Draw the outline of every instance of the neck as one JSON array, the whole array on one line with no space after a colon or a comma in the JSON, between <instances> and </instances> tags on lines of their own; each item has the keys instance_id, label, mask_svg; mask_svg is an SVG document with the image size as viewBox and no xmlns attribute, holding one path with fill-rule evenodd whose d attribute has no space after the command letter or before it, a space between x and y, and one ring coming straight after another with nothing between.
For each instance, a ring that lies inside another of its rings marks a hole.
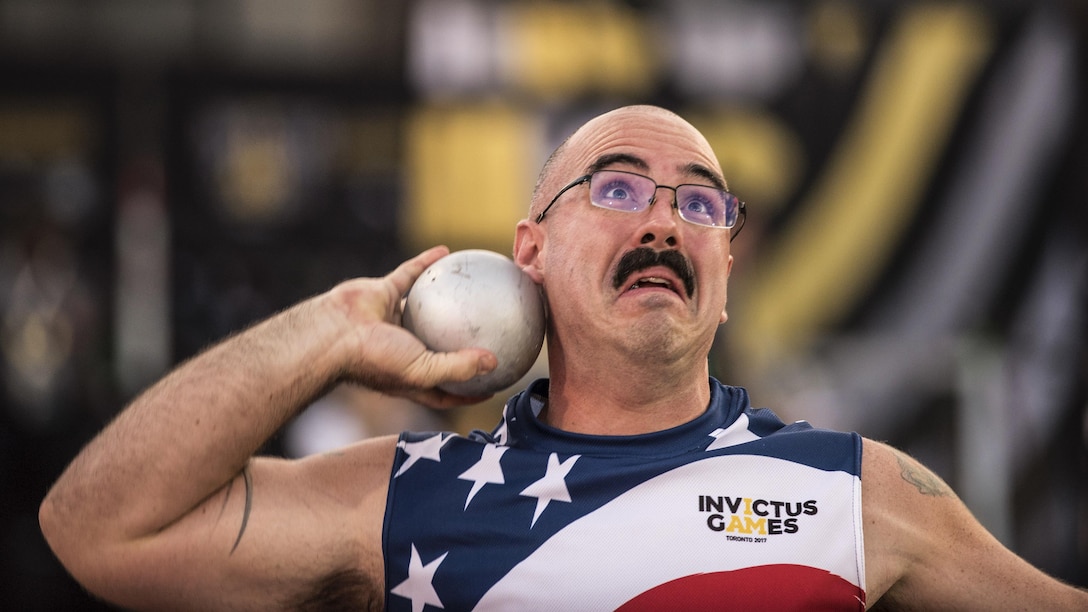
<instances>
[{"instance_id":1,"label":"neck","mask_svg":"<svg viewBox=\"0 0 1088 612\"><path fill-rule=\"evenodd\" d=\"M641 364L622 359L609 363L609 368L601 368L598 362L581 367L565 358L563 351L549 346L550 381L548 405L540 417L547 424L569 432L600 435L635 435L668 429L695 419L706 410L710 397L708 364L705 357L696 363Z\"/></svg>"}]
</instances>

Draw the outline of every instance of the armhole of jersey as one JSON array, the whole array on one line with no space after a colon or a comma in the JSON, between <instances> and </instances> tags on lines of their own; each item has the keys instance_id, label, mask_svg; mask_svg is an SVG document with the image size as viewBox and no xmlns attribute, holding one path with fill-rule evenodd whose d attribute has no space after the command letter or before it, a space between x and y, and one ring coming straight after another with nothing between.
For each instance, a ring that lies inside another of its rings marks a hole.
<instances>
[{"instance_id":1,"label":"armhole of jersey","mask_svg":"<svg viewBox=\"0 0 1088 612\"><path fill-rule=\"evenodd\" d=\"M863 598L867 598L866 569L864 547L864 527L862 507L862 488L861 479L863 475L863 449L864 439L858 434L854 432L857 469L858 478L854 478L853 510L856 552L855 557L857 562L859 582L863 594Z\"/></svg>"},{"instance_id":2,"label":"armhole of jersey","mask_svg":"<svg viewBox=\"0 0 1088 612\"><path fill-rule=\"evenodd\" d=\"M394 475L398 467L398 457L401 452L401 444L405 439L405 433L401 433L393 450L394 456L387 479L387 488L386 503L383 515L382 527L381 550L384 581L382 598L385 603L383 610L388 610L388 598L391 576L388 562L389 532L392 521L392 509L394 505L395 488L394 483Z\"/></svg>"}]
</instances>

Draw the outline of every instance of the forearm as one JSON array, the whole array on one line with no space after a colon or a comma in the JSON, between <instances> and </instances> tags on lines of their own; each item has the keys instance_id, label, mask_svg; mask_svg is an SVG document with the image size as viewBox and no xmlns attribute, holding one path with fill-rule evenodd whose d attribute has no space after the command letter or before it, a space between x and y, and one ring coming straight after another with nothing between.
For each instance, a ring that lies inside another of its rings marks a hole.
<instances>
[{"instance_id":1,"label":"forearm","mask_svg":"<svg viewBox=\"0 0 1088 612\"><path fill-rule=\"evenodd\" d=\"M252 486L265 501L260 510L249 513L252 489L246 472L244 506L229 485L265 441L304 406L339 380L351 380L379 391L407 396L435 407L462 405L480 399L453 396L434 388L445 381L462 381L495 368L495 356L482 348L435 354L395 321L398 302L425 268L449 252L439 246L408 260L384 277L346 281L324 294L300 304L216 346L182 366L140 396L73 461L41 505L41 528L57 556L84 585L124 601L149 601L141 590L159 583L175 564L188 561L193 581L222 590L224 573L258 574L283 587L283 568L301 565L292 549L322 548L348 540L336 515L343 510L328 500L297 497L313 483L296 481L299 464L267 461L255 467ZM371 457L372 473L338 475L334 462L308 475L342 483L347 490L374 492L386 475L391 456ZM253 532L244 554L232 557L239 535ZM238 532L223 531L223 512L238 518ZM277 531L284 522L295 523L290 546ZM380 550L380 539L356 534L356 541L378 541L371 549ZM362 531L380 524L380 507ZM309 563L311 573L321 573L328 563ZM261 583L264 596L272 597L267 583ZM234 589L248 599L254 591ZM299 519L298 512L323 519ZM212 501L213 493L223 490L222 498Z\"/></svg>"},{"instance_id":2,"label":"forearm","mask_svg":"<svg viewBox=\"0 0 1088 612\"><path fill-rule=\"evenodd\" d=\"M322 296L302 303L214 347L186 363L142 394L81 452L58 481L42 506L42 528L52 545L61 540L83 545L129 541L154 533L174 521L237 474L256 450L302 407L338 380L337 347L343 336L340 321Z\"/></svg>"}]
</instances>

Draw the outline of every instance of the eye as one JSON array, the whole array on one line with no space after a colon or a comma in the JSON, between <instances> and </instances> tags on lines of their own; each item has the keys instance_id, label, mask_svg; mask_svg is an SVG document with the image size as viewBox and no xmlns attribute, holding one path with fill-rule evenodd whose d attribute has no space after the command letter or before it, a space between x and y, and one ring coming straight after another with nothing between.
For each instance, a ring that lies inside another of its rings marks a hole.
<instances>
[{"instance_id":1,"label":"eye","mask_svg":"<svg viewBox=\"0 0 1088 612\"><path fill-rule=\"evenodd\" d=\"M692 198L684 203L684 207L687 212L706 215L710 213L710 205L706 202L700 199L696 199Z\"/></svg>"},{"instance_id":2,"label":"eye","mask_svg":"<svg viewBox=\"0 0 1088 612\"><path fill-rule=\"evenodd\" d=\"M629 186L621 184L616 185L610 185L603 190L602 196L607 199L618 200L629 199Z\"/></svg>"},{"instance_id":3,"label":"eye","mask_svg":"<svg viewBox=\"0 0 1088 612\"><path fill-rule=\"evenodd\" d=\"M637 180L620 175L610 173L599 177L606 179L592 185L592 203L600 207L626 211L636 211L642 209L648 201L647 197L641 193Z\"/></svg>"},{"instance_id":4,"label":"eye","mask_svg":"<svg viewBox=\"0 0 1088 612\"><path fill-rule=\"evenodd\" d=\"M682 199L678 204L679 211L685 218L702 224L713 225L720 215L723 206L707 193L702 190L689 189L684 191Z\"/></svg>"}]
</instances>

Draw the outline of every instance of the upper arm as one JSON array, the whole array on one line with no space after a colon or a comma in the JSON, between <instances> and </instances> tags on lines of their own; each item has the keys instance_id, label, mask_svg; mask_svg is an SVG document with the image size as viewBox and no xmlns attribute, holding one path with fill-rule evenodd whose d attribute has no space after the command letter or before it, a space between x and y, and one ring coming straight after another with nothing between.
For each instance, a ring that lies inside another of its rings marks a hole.
<instances>
[{"instance_id":1,"label":"upper arm","mask_svg":"<svg viewBox=\"0 0 1088 612\"><path fill-rule=\"evenodd\" d=\"M908 609L1070 609L1088 606L1088 594L1062 584L1035 568L1006 548L979 523L946 483L915 460L889 446L867 440L864 445L862 479L867 589L870 606L883 597L881 603Z\"/></svg>"},{"instance_id":2,"label":"upper arm","mask_svg":"<svg viewBox=\"0 0 1088 612\"><path fill-rule=\"evenodd\" d=\"M395 438L367 441L334 453L294 461L255 457L239 475L161 532L99 554L102 564L88 585L92 591L117 603L135 608L230 609L272 609L293 607L333 576L348 573L368 583L380 598L383 580L381 537L387 482L393 459Z\"/></svg>"}]
</instances>

